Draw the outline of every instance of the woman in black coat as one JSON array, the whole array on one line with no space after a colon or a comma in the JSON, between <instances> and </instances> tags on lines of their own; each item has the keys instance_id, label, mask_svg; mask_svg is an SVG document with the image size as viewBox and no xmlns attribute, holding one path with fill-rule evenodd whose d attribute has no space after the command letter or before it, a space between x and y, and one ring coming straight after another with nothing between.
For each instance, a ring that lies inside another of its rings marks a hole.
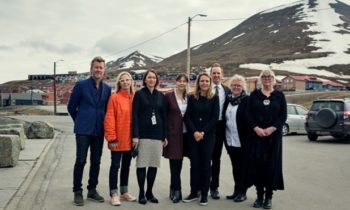
<instances>
[{"instance_id":1,"label":"woman in black coat","mask_svg":"<svg viewBox=\"0 0 350 210\"><path fill-rule=\"evenodd\" d=\"M200 205L207 205L208 201L207 197L210 183L211 163L212 152L215 141L215 130L219 115L219 100L218 96L213 94L211 90L212 80L210 76L206 73L200 73L197 79L194 95L189 96L187 110L185 116L185 121L189 136L189 155L191 164L190 175L191 193L187 198L182 201L186 202L190 202L198 199L198 190L201 190L201 196Z\"/></svg>"},{"instance_id":2,"label":"woman in black coat","mask_svg":"<svg viewBox=\"0 0 350 210\"><path fill-rule=\"evenodd\" d=\"M256 186L257 194L257 198L254 204L255 209L262 207L266 209L272 208L272 198L273 190L283 190L284 186L282 170L282 128L287 118L287 106L285 97L283 93L274 89L273 87L275 83L275 74L271 69L261 71L259 78L262 87L252 92L248 101L247 113L247 119L250 129L254 130L251 140L250 156L253 166L251 181Z\"/></svg>"},{"instance_id":3,"label":"woman in black coat","mask_svg":"<svg viewBox=\"0 0 350 210\"><path fill-rule=\"evenodd\" d=\"M248 167L246 160L246 156L247 134L249 131L246 125L246 120L245 115L247 104L248 97L246 94L246 82L244 77L239 75L234 75L230 80L229 85L231 88L231 94L227 96L223 107L223 111L222 115L225 123L225 139L224 143L230 158L232 167L232 174L235 182L233 194L228 196L227 195L227 199L231 199L235 202L241 202L247 199L246 194L247 189L244 184L243 180L244 176L244 167Z\"/></svg>"},{"instance_id":4,"label":"woman in black coat","mask_svg":"<svg viewBox=\"0 0 350 210\"><path fill-rule=\"evenodd\" d=\"M146 204L147 200L153 203L159 203L158 199L153 195L153 186L157 173L157 169L160 165L162 150L167 144L166 135L166 111L164 95L159 91L156 88L159 83L158 74L153 70L148 70L145 74L143 80L144 87L136 92L134 98L132 106L132 129L133 145L138 148L138 155L136 159L137 175L139 190L138 202L141 204ZM145 193L144 189L144 185L147 176L147 189Z\"/></svg>"}]
</instances>

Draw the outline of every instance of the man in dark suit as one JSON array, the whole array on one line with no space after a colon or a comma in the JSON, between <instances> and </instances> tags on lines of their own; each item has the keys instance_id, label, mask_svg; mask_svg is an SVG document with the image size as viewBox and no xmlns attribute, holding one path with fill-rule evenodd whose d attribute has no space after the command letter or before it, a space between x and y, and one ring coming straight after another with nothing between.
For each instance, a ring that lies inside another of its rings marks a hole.
<instances>
[{"instance_id":1,"label":"man in dark suit","mask_svg":"<svg viewBox=\"0 0 350 210\"><path fill-rule=\"evenodd\" d=\"M73 90L67 107L68 111L74 122L74 132L76 135L76 158L74 167L73 182L74 204L80 206L84 205L84 201L82 193L82 182L83 172L86 161L88 150L90 147L90 168L88 184L87 188L88 190L87 198L99 202L104 202L104 198L95 190L98 183L98 179L100 167L100 163L104 139L104 132L103 123L105 115L107 103L111 93L111 88L102 81L105 73L105 60L101 57L95 57L91 62L90 70L91 75L88 79L77 82Z\"/></svg>"},{"instance_id":2,"label":"man in dark suit","mask_svg":"<svg viewBox=\"0 0 350 210\"><path fill-rule=\"evenodd\" d=\"M219 191L218 190L219 184L220 166L223 144L225 136L225 123L222 119L222 111L226 96L230 93L230 89L221 83L223 76L223 70L219 63L214 63L211 68L210 73L213 81L212 92L219 96L219 100L220 110L219 120L216 127L215 144L213 149L212 158L211 175L210 192L212 199L220 199Z\"/></svg>"}]
</instances>

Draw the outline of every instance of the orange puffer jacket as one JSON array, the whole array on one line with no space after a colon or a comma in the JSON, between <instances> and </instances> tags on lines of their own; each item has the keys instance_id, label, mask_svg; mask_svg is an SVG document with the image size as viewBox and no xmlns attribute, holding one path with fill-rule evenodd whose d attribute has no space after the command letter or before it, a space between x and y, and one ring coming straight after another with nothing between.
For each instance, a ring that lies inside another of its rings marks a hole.
<instances>
[{"instance_id":1,"label":"orange puffer jacket","mask_svg":"<svg viewBox=\"0 0 350 210\"><path fill-rule=\"evenodd\" d=\"M119 92L112 95L109 99L108 103L107 110L104 122L104 127L105 137L108 142L116 141L118 144L117 148L112 151L130 151L132 147L132 136L131 132L132 108L133 93L129 95L126 91L120 90Z\"/></svg>"}]
</instances>

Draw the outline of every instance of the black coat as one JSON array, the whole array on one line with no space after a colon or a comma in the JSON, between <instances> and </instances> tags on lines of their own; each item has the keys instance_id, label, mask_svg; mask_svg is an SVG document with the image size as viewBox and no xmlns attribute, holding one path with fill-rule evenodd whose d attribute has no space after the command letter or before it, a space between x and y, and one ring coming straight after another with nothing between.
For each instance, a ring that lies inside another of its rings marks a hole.
<instances>
[{"instance_id":1,"label":"black coat","mask_svg":"<svg viewBox=\"0 0 350 210\"><path fill-rule=\"evenodd\" d=\"M132 115L132 134L133 138L146 139L153 139L165 141L164 140L166 137L166 108L165 99L164 94L155 89L151 93L146 86L136 92L133 100ZM153 125L151 119L153 111L156 118L156 125Z\"/></svg>"},{"instance_id":2,"label":"black coat","mask_svg":"<svg viewBox=\"0 0 350 210\"><path fill-rule=\"evenodd\" d=\"M205 133L204 138L205 140L208 136L211 140L214 136L216 125L218 121L219 115L219 96L214 96L213 98L209 99L205 97L199 96L199 99L196 99L193 95L188 97L188 104L185 116L185 122L187 129L187 131L192 138L195 131L203 132Z\"/></svg>"},{"instance_id":3,"label":"black coat","mask_svg":"<svg viewBox=\"0 0 350 210\"><path fill-rule=\"evenodd\" d=\"M285 97L282 92L274 90L268 98L259 89L252 92L249 98L246 112L247 122L251 132L249 132L251 135L248 147L249 147L249 158L252 164L252 167L249 173L249 177L246 184L249 186L255 182L255 177L257 176L254 165L258 163L261 160L266 158L266 154L268 154L268 161L271 161L273 175L273 190L284 190L284 185L282 169L282 128L287 118L287 105ZM277 127L277 130L267 137L259 137L253 129L257 126L264 128L272 126Z\"/></svg>"}]
</instances>

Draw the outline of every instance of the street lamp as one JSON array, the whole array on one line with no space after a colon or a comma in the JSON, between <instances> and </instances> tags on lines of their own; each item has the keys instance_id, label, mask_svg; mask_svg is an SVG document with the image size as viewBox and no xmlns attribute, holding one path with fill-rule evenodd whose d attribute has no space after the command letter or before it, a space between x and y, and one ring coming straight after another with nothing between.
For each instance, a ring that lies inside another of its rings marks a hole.
<instances>
[{"instance_id":1,"label":"street lamp","mask_svg":"<svg viewBox=\"0 0 350 210\"><path fill-rule=\"evenodd\" d=\"M53 81L54 101L54 115L58 114L57 113L57 109L56 98L56 63L60 61L64 61L61 59L59 60L54 62L54 68Z\"/></svg>"},{"instance_id":2,"label":"street lamp","mask_svg":"<svg viewBox=\"0 0 350 210\"><path fill-rule=\"evenodd\" d=\"M207 17L207 15L203 14L197 14L192 17L188 17L188 35L187 39L188 37L187 44L187 64L186 69L188 77L189 79L190 77L190 67L191 69L190 64L190 34L191 22L194 18L198 16L203 17Z\"/></svg>"}]
</instances>

